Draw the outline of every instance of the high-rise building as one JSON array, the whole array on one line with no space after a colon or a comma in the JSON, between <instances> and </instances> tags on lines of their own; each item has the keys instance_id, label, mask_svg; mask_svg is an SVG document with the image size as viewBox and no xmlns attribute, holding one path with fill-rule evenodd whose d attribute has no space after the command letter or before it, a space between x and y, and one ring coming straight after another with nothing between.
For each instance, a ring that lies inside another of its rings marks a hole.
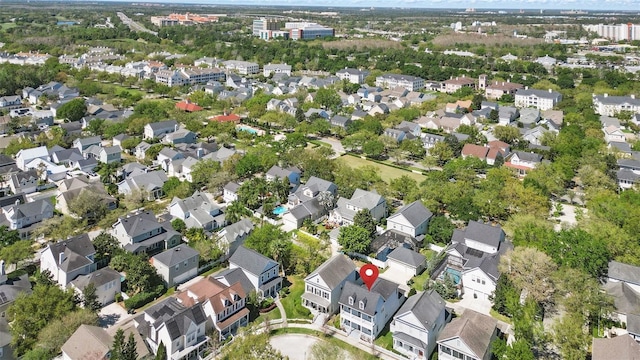
<instances>
[{"instance_id":1,"label":"high-rise building","mask_svg":"<svg viewBox=\"0 0 640 360\"><path fill-rule=\"evenodd\" d=\"M260 31L275 31L280 30L281 26L281 22L276 19L266 18L261 18L253 20L252 32L254 36L260 36Z\"/></svg>"},{"instance_id":2,"label":"high-rise building","mask_svg":"<svg viewBox=\"0 0 640 360\"><path fill-rule=\"evenodd\" d=\"M626 41L640 40L640 25L628 23L629 24L608 25L604 24L590 25L583 25L583 28L588 31L596 32L600 37L615 41L628 40Z\"/></svg>"}]
</instances>

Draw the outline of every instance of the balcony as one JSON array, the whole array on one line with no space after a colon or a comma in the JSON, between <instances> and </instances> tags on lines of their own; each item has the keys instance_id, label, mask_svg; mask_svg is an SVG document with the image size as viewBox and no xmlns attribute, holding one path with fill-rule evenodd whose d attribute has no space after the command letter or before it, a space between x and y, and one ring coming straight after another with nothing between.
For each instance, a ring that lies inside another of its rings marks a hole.
<instances>
[{"instance_id":1,"label":"balcony","mask_svg":"<svg viewBox=\"0 0 640 360\"><path fill-rule=\"evenodd\" d=\"M171 354L171 360L200 360L204 359L203 354L207 344L209 337L205 336L199 336L195 344L175 353Z\"/></svg>"}]
</instances>

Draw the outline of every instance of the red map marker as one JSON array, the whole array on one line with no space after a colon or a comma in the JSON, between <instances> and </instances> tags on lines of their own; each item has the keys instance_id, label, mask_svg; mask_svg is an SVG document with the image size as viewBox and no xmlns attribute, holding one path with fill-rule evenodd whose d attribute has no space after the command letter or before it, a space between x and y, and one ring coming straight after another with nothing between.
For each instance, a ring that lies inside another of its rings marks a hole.
<instances>
[{"instance_id":1,"label":"red map marker","mask_svg":"<svg viewBox=\"0 0 640 360\"><path fill-rule=\"evenodd\" d=\"M360 275L368 289L371 290L371 288L374 283L378 277L379 273L379 271L378 267L372 264L366 264L361 267L360 271Z\"/></svg>"}]
</instances>

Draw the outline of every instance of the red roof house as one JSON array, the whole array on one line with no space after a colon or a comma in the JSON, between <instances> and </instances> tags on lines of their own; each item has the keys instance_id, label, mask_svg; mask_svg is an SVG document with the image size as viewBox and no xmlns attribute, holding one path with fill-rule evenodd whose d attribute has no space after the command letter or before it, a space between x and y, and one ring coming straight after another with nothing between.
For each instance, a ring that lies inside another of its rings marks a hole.
<instances>
[{"instance_id":1,"label":"red roof house","mask_svg":"<svg viewBox=\"0 0 640 360\"><path fill-rule=\"evenodd\" d=\"M176 108L187 112L194 112L201 111L204 109L203 108L194 103L187 99L176 104Z\"/></svg>"},{"instance_id":2,"label":"red roof house","mask_svg":"<svg viewBox=\"0 0 640 360\"><path fill-rule=\"evenodd\" d=\"M219 122L227 122L240 123L240 118L241 117L236 114L230 113L232 114L225 114L212 117L209 119L211 120Z\"/></svg>"}]
</instances>

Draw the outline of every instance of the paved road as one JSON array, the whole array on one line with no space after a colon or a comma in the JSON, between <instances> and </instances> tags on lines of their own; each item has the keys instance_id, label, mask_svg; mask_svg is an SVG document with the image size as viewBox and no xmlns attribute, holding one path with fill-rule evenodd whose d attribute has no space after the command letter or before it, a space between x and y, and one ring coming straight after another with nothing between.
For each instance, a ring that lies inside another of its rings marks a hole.
<instances>
[{"instance_id":1,"label":"paved road","mask_svg":"<svg viewBox=\"0 0 640 360\"><path fill-rule=\"evenodd\" d=\"M121 12L117 12L117 15L123 23L129 27L132 31L135 31L146 32L157 36L158 33L145 28L145 27L138 23L133 20Z\"/></svg>"}]
</instances>

